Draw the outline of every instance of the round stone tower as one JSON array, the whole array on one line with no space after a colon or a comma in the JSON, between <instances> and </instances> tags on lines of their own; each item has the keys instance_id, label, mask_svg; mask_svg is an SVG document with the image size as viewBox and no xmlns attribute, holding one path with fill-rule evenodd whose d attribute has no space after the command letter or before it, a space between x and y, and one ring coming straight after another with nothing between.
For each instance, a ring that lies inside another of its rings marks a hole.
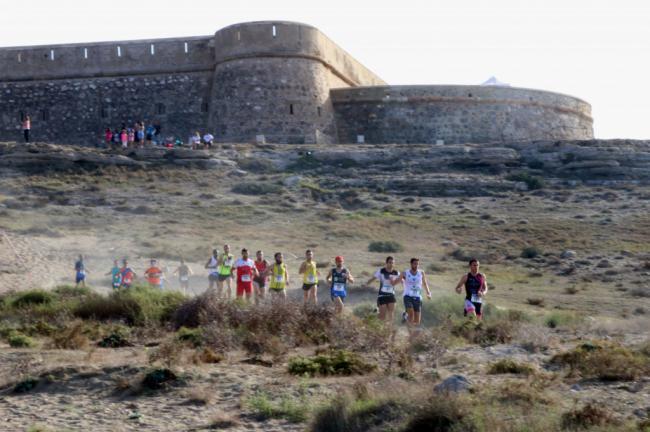
<instances>
[{"instance_id":1,"label":"round stone tower","mask_svg":"<svg viewBox=\"0 0 650 432\"><path fill-rule=\"evenodd\" d=\"M278 143L297 143L334 142L338 141L334 112L330 96L330 89L362 85L380 85L384 82L356 61L314 27L303 24L287 22L254 22L229 26L217 32L214 39L215 67L210 101L209 128L215 130L218 141L250 142L263 135L266 140Z\"/></svg>"}]
</instances>

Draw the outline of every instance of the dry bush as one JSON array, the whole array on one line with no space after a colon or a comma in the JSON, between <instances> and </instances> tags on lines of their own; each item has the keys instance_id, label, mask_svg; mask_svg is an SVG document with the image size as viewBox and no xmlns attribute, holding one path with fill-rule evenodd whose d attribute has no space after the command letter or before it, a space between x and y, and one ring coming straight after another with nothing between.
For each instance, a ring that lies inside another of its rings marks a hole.
<instances>
[{"instance_id":1,"label":"dry bush","mask_svg":"<svg viewBox=\"0 0 650 432\"><path fill-rule=\"evenodd\" d=\"M215 394L214 390L207 388L195 388L190 390L186 393L187 401L188 403L196 405L208 405L214 400Z\"/></svg>"},{"instance_id":2,"label":"dry bush","mask_svg":"<svg viewBox=\"0 0 650 432\"><path fill-rule=\"evenodd\" d=\"M171 338L164 341L153 351L149 355L149 363L152 364L159 363L169 369L179 364L183 353L184 344L175 338Z\"/></svg>"},{"instance_id":3,"label":"dry bush","mask_svg":"<svg viewBox=\"0 0 650 432\"><path fill-rule=\"evenodd\" d=\"M550 333L547 328L542 327L538 325L527 323L520 323L515 329L514 338L520 345L525 350L532 353L544 352L557 345L557 338Z\"/></svg>"},{"instance_id":4,"label":"dry bush","mask_svg":"<svg viewBox=\"0 0 650 432\"><path fill-rule=\"evenodd\" d=\"M571 376L579 375L584 379L597 379L605 381L615 381L619 380L628 381L636 380L650 372L650 358L638 352L633 351L623 346L611 343L584 343L573 350L555 355L551 360L551 364L569 367Z\"/></svg>"},{"instance_id":5,"label":"dry bush","mask_svg":"<svg viewBox=\"0 0 650 432\"><path fill-rule=\"evenodd\" d=\"M543 307L545 306L545 302L543 298L527 298L526 302L530 305L539 307Z\"/></svg>"},{"instance_id":6,"label":"dry bush","mask_svg":"<svg viewBox=\"0 0 650 432\"><path fill-rule=\"evenodd\" d=\"M203 364L201 363L209 364L213 364L222 362L224 360L224 356L222 354L214 352L212 349L206 347L200 350L194 352L191 358L194 364Z\"/></svg>"},{"instance_id":7,"label":"dry bush","mask_svg":"<svg viewBox=\"0 0 650 432\"><path fill-rule=\"evenodd\" d=\"M513 374L530 375L534 373L535 369L528 364L523 363L519 363L513 360L509 359L502 359L490 364L488 370L488 374Z\"/></svg>"},{"instance_id":8,"label":"dry bush","mask_svg":"<svg viewBox=\"0 0 650 432\"><path fill-rule=\"evenodd\" d=\"M216 414L211 417L207 426L210 430L217 430L226 429L238 426L240 424L239 420L235 418L228 414Z\"/></svg>"},{"instance_id":9,"label":"dry bush","mask_svg":"<svg viewBox=\"0 0 650 432\"><path fill-rule=\"evenodd\" d=\"M403 430L405 432L424 432L422 431L443 432L461 430L465 432L478 432L479 428L475 423L471 416L472 408L472 403L465 401L461 397L439 396L433 397L415 410L406 426Z\"/></svg>"},{"instance_id":10,"label":"dry bush","mask_svg":"<svg viewBox=\"0 0 650 432\"><path fill-rule=\"evenodd\" d=\"M477 322L470 320L466 320L455 326L451 330L453 335L465 338L469 342L478 344L482 346L488 346L503 343L508 343L512 341L516 329L515 322L508 320L497 320L488 322L482 321Z\"/></svg>"},{"instance_id":11,"label":"dry bush","mask_svg":"<svg viewBox=\"0 0 650 432\"><path fill-rule=\"evenodd\" d=\"M395 430L391 426L399 422L403 417L403 410L407 407L404 403L393 398L386 397L376 398L363 398L357 399L345 394L334 399L327 405L322 406L315 414L309 428L310 432L357 432Z\"/></svg>"},{"instance_id":12,"label":"dry bush","mask_svg":"<svg viewBox=\"0 0 650 432\"><path fill-rule=\"evenodd\" d=\"M496 392L496 396L499 401L503 403L509 403L531 407L537 405L549 405L553 403L553 399L547 396L542 388L541 390L529 382L515 381L509 381L499 386Z\"/></svg>"},{"instance_id":13,"label":"dry bush","mask_svg":"<svg viewBox=\"0 0 650 432\"><path fill-rule=\"evenodd\" d=\"M89 344L89 338L84 334L85 324L82 320L76 320L52 336L51 343L51 347L59 349L85 349Z\"/></svg>"},{"instance_id":14,"label":"dry bush","mask_svg":"<svg viewBox=\"0 0 650 432\"><path fill-rule=\"evenodd\" d=\"M594 404L589 403L580 409L575 408L567 412L562 415L562 426L564 430L582 430L600 426L614 425L619 423L613 416L611 412Z\"/></svg>"}]
</instances>

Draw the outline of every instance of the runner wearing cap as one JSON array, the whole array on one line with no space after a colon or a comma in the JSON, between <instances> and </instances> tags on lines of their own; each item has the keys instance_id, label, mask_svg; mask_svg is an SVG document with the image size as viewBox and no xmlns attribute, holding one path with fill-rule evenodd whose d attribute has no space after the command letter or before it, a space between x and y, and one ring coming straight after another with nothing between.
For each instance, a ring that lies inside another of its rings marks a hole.
<instances>
[{"instance_id":1,"label":"runner wearing cap","mask_svg":"<svg viewBox=\"0 0 650 432\"><path fill-rule=\"evenodd\" d=\"M345 298L347 295L347 284L355 281L349 270L343 267L344 259L342 256L336 256L335 259L336 267L331 269L327 275L326 280L331 283L331 298L334 303L336 313L339 314L343 311Z\"/></svg>"},{"instance_id":2,"label":"runner wearing cap","mask_svg":"<svg viewBox=\"0 0 650 432\"><path fill-rule=\"evenodd\" d=\"M317 305L317 298L318 278L320 277L320 273L317 268L316 262L314 260L314 254L310 249L305 252L306 260L300 265L299 274L303 274L303 283L302 287L303 291L303 298L305 306L309 301Z\"/></svg>"}]
</instances>

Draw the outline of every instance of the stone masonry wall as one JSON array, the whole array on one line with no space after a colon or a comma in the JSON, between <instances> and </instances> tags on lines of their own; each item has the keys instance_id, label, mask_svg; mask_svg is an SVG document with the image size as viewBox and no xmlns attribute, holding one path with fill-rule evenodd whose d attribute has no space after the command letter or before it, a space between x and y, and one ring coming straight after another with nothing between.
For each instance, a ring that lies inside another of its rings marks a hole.
<instances>
[{"instance_id":1,"label":"stone masonry wall","mask_svg":"<svg viewBox=\"0 0 650 432\"><path fill-rule=\"evenodd\" d=\"M590 105L579 99L564 95L542 91L515 88L472 86L396 86L342 89L333 90L332 95L340 143L356 143L358 135L363 135L367 143L435 143L439 140L449 143L474 143L520 141L544 139L593 139L593 131Z\"/></svg>"},{"instance_id":2,"label":"stone masonry wall","mask_svg":"<svg viewBox=\"0 0 650 432\"><path fill-rule=\"evenodd\" d=\"M199 130L203 131L207 122L207 102L212 73L187 73L183 74L150 75L113 78L102 78L0 83L0 137L4 139L21 140L20 115L28 113L32 116L32 140L59 143L94 145L103 140L103 132L106 127L121 127L122 123L132 125L136 120L159 121L163 127L163 136L176 135L185 140L191 131Z\"/></svg>"}]
</instances>

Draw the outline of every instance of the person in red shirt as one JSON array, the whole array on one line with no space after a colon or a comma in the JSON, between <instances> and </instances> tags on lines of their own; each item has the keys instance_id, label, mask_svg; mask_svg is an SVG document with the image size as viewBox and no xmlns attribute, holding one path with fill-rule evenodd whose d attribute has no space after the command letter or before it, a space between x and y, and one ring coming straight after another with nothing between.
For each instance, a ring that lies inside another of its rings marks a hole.
<instances>
[{"instance_id":1,"label":"person in red shirt","mask_svg":"<svg viewBox=\"0 0 650 432\"><path fill-rule=\"evenodd\" d=\"M267 281L268 277L266 271L269 265L268 261L265 261L263 251L259 250L256 254L255 266L258 272L258 276L254 278L253 284L254 288L255 298L255 304L259 304L259 302L265 298L266 286Z\"/></svg>"},{"instance_id":2,"label":"person in red shirt","mask_svg":"<svg viewBox=\"0 0 650 432\"><path fill-rule=\"evenodd\" d=\"M154 258L150 262L150 266L144 273L151 288L158 288L163 289L163 273L162 269L157 266L157 262Z\"/></svg>"},{"instance_id":3,"label":"person in red shirt","mask_svg":"<svg viewBox=\"0 0 650 432\"><path fill-rule=\"evenodd\" d=\"M249 302L253 291L253 278L260 276L253 260L249 258L248 251L245 247L242 251L242 257L235 262L235 267L237 274L237 285L236 294L237 298L242 298L245 294L247 302L248 300Z\"/></svg>"}]
</instances>

